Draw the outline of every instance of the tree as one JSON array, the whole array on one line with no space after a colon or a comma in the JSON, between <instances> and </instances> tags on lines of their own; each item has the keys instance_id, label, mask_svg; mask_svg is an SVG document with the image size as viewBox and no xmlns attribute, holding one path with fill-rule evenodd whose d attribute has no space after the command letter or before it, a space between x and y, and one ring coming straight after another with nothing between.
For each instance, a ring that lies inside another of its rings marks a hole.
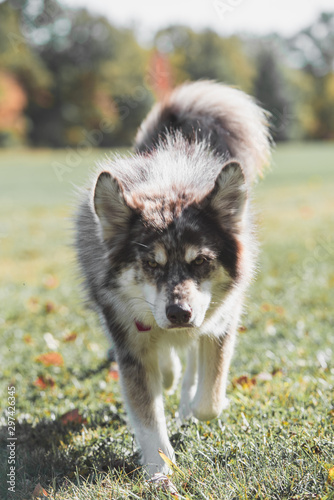
<instances>
[{"instance_id":1,"label":"tree","mask_svg":"<svg viewBox=\"0 0 334 500\"><path fill-rule=\"evenodd\" d=\"M42 0L33 4L25 0L20 0L20 9L17 9L17 0L7 0L0 6L15 14L16 28L14 39L17 46L27 47L37 62L41 62L41 66L48 78L47 85L31 85L30 69L20 61L20 76L25 89L30 89L26 113L30 120L29 138L32 144L59 147L69 144L75 145L80 143L88 132L94 131L99 138L96 145L130 144L132 138L151 101L151 95L144 83L147 52L139 46L132 31L125 29L116 29L104 17L91 15L84 9L74 10L63 7L54 0ZM13 30L7 31L5 37L6 41Z\"/></svg>"},{"instance_id":2,"label":"tree","mask_svg":"<svg viewBox=\"0 0 334 500\"><path fill-rule=\"evenodd\" d=\"M290 54L290 58L299 69L303 72L305 80L311 83L311 87L306 93L302 94L303 106L309 112L302 115L303 125L306 138L329 139L334 139L334 92L333 88L334 76L334 12L325 12L320 15L314 24L302 30L287 41Z\"/></svg>"},{"instance_id":3,"label":"tree","mask_svg":"<svg viewBox=\"0 0 334 500\"><path fill-rule=\"evenodd\" d=\"M257 71L254 83L254 95L263 107L271 113L271 118L270 120L273 138L277 141L285 140L289 137L289 133L288 129L290 125L291 109L291 105L288 96L288 92L287 85L284 79L282 70L277 61L277 57L272 48L262 48L257 57Z\"/></svg>"},{"instance_id":4,"label":"tree","mask_svg":"<svg viewBox=\"0 0 334 500\"><path fill-rule=\"evenodd\" d=\"M246 57L243 51L241 41L236 37L223 38L211 30L205 30L198 33L184 26L173 26L163 30L159 31L155 38L155 45L160 51L169 55L170 60L176 83L186 80L211 79L238 86L246 91L250 91L254 75L254 71L250 62Z\"/></svg>"}]
</instances>

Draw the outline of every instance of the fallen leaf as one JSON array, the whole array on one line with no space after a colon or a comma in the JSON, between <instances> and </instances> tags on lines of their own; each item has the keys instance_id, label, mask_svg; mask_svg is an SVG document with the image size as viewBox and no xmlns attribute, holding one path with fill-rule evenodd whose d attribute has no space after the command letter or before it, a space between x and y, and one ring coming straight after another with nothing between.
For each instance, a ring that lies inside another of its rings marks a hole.
<instances>
[{"instance_id":1,"label":"fallen leaf","mask_svg":"<svg viewBox=\"0 0 334 500\"><path fill-rule=\"evenodd\" d=\"M55 383L54 379L50 376L44 376L42 375L38 377L33 383L34 386L38 387L43 390L49 387L54 387Z\"/></svg>"},{"instance_id":2,"label":"fallen leaf","mask_svg":"<svg viewBox=\"0 0 334 500\"><path fill-rule=\"evenodd\" d=\"M57 277L52 275L48 275L44 277L43 282L45 288L52 289L57 288L59 285L59 281Z\"/></svg>"},{"instance_id":3,"label":"fallen leaf","mask_svg":"<svg viewBox=\"0 0 334 500\"><path fill-rule=\"evenodd\" d=\"M48 497L48 495L44 488L42 487L40 483L38 483L34 489L34 490L32 494L33 498L43 498Z\"/></svg>"},{"instance_id":4,"label":"fallen leaf","mask_svg":"<svg viewBox=\"0 0 334 500\"><path fill-rule=\"evenodd\" d=\"M233 380L232 383L234 386L238 385L242 387L244 389L248 388L249 389L253 387L257 382L255 377L251 378L250 379L247 375L243 375Z\"/></svg>"},{"instance_id":5,"label":"fallen leaf","mask_svg":"<svg viewBox=\"0 0 334 500\"><path fill-rule=\"evenodd\" d=\"M60 422L61 420L62 424L66 425L70 423L78 423L76 424L86 423L86 421L80 414L78 409L74 409L67 412L60 417Z\"/></svg>"},{"instance_id":6,"label":"fallen leaf","mask_svg":"<svg viewBox=\"0 0 334 500\"><path fill-rule=\"evenodd\" d=\"M244 333L248 330L247 329L244 325L240 325L242 326L239 326L238 331L240 333Z\"/></svg>"},{"instance_id":7,"label":"fallen leaf","mask_svg":"<svg viewBox=\"0 0 334 500\"><path fill-rule=\"evenodd\" d=\"M35 361L42 363L45 366L63 366L64 362L63 358L60 353L55 352L51 352L49 353L41 354L35 358Z\"/></svg>"},{"instance_id":8,"label":"fallen leaf","mask_svg":"<svg viewBox=\"0 0 334 500\"><path fill-rule=\"evenodd\" d=\"M113 394L111 393L109 394L105 397L105 402L110 403L115 403L115 398Z\"/></svg>"},{"instance_id":9,"label":"fallen leaf","mask_svg":"<svg viewBox=\"0 0 334 500\"><path fill-rule=\"evenodd\" d=\"M263 303L260 308L263 312L267 312L271 310L272 308L272 306L271 305L267 303Z\"/></svg>"},{"instance_id":10,"label":"fallen leaf","mask_svg":"<svg viewBox=\"0 0 334 500\"><path fill-rule=\"evenodd\" d=\"M175 464L172 461L172 460L167 457L161 449L158 449L158 452L163 461L164 461L171 470L171 471L176 472L176 473L185 477L185 475L183 471Z\"/></svg>"},{"instance_id":11,"label":"fallen leaf","mask_svg":"<svg viewBox=\"0 0 334 500\"><path fill-rule=\"evenodd\" d=\"M66 342L71 342L75 341L77 337L77 333L75 332L71 332L67 334L66 334L63 339L65 343Z\"/></svg>"},{"instance_id":12,"label":"fallen leaf","mask_svg":"<svg viewBox=\"0 0 334 500\"><path fill-rule=\"evenodd\" d=\"M119 380L119 373L118 366L116 362L112 362L109 370L107 376L107 381L113 380L115 381Z\"/></svg>"},{"instance_id":13,"label":"fallen leaf","mask_svg":"<svg viewBox=\"0 0 334 500\"><path fill-rule=\"evenodd\" d=\"M30 297L28 301L27 302L27 308L30 312L34 313L39 311L40 307L40 304L38 298L34 297Z\"/></svg>"},{"instance_id":14,"label":"fallen leaf","mask_svg":"<svg viewBox=\"0 0 334 500\"><path fill-rule=\"evenodd\" d=\"M45 305L45 309L46 313L50 313L55 311L55 304L51 301L47 301Z\"/></svg>"},{"instance_id":15,"label":"fallen leaf","mask_svg":"<svg viewBox=\"0 0 334 500\"><path fill-rule=\"evenodd\" d=\"M334 466L330 468L328 472L327 483L331 485L334 485Z\"/></svg>"}]
</instances>

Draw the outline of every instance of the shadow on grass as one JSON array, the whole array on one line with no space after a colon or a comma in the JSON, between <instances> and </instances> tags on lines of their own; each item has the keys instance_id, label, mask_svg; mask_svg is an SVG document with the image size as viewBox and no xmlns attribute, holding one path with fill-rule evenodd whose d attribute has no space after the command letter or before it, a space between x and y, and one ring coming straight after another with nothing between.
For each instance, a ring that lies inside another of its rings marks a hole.
<instances>
[{"instance_id":1,"label":"shadow on grass","mask_svg":"<svg viewBox=\"0 0 334 500\"><path fill-rule=\"evenodd\" d=\"M15 431L16 436L15 463L15 493L8 492L7 475L9 471L7 441L8 432L7 427L0 427L0 463L5 465L0 467L0 500L10 499L21 500L30 498L35 487L39 483L45 488L52 487L56 489L69 479L76 482L77 478L92 481L99 475L109 472L114 473L121 470L125 473L131 475L138 473L138 452L129 451L129 442L124 443L125 439L129 440L129 434L124 419L117 414L111 414L106 423L98 412L94 414L92 422L78 423L72 422L65 424L58 420L42 420L34 425L27 422L17 423Z\"/></svg>"}]
</instances>

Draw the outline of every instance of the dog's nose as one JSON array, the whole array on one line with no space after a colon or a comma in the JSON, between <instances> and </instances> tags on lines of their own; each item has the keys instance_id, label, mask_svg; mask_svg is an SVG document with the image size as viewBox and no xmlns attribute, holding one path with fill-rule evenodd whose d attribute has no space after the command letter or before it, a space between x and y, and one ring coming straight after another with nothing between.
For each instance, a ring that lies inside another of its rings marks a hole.
<instances>
[{"instance_id":1,"label":"dog's nose","mask_svg":"<svg viewBox=\"0 0 334 500\"><path fill-rule=\"evenodd\" d=\"M166 315L168 319L171 323L176 325L179 324L186 324L190 321L192 311L189 305L185 304L173 304L166 307Z\"/></svg>"}]
</instances>

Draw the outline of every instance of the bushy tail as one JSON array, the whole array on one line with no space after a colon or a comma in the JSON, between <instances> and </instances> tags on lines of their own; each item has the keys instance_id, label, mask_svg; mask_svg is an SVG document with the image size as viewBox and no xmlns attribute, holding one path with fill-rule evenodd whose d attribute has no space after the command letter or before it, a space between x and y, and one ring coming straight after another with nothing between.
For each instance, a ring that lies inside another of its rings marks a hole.
<instances>
[{"instance_id":1,"label":"bushy tail","mask_svg":"<svg viewBox=\"0 0 334 500\"><path fill-rule=\"evenodd\" d=\"M148 152L156 147L163 137L168 133L179 131L190 141L206 140L214 151L218 154L237 159L241 164L249 180L253 181L257 176L262 176L264 168L269 163L270 155L270 137L267 120L269 114L256 104L252 98L243 92L225 85L209 81L200 81L191 83L186 83L176 88L161 102L155 105L142 124L136 136L135 147L137 152Z\"/></svg>"}]
</instances>

